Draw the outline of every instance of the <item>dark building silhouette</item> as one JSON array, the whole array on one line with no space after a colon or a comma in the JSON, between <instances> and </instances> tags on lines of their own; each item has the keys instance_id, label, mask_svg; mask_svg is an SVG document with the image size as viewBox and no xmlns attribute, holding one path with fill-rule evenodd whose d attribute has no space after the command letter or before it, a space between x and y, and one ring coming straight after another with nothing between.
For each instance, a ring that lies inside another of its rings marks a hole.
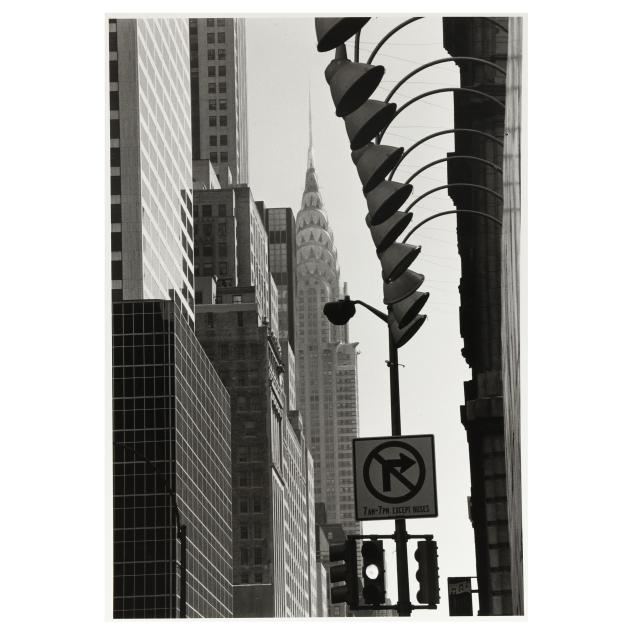
<instances>
[{"instance_id":1,"label":"dark building silhouette","mask_svg":"<svg viewBox=\"0 0 635 635\"><path fill-rule=\"evenodd\" d=\"M181 554L174 505L187 532L186 568L187 572L187 617L232 617L231 453L230 443L229 396L189 326L187 316L176 309L172 301L146 300L113 303L112 377L113 385L113 527L114 554L113 613L114 618L165 618L179 616Z\"/></svg>"},{"instance_id":2,"label":"dark building silhouette","mask_svg":"<svg viewBox=\"0 0 635 635\"><path fill-rule=\"evenodd\" d=\"M501 227L489 219L460 213L457 217L458 248L461 260L460 304L460 329L464 342L463 355L472 370L472 378L465 383L465 403L461 408L461 420L466 430L469 447L471 482L470 515L474 531L480 615L497 615L518 613L518 602L513 601L513 589L518 587L511 577L510 530L522 522L519 514L509 514L508 486L509 468L506 457L501 348ZM454 93L454 128L474 129L493 135L500 143L475 133L455 133L455 156L477 156L502 167L505 130L505 110L486 98L477 94ZM506 18L443 18L444 46L451 55L482 58L506 69L508 44ZM447 170L450 195L457 209L482 211L502 220L504 203L487 190L451 184L474 183L503 194L503 174L485 163L461 159L449 160ZM506 98L506 75L485 65L468 61L458 61L462 87L479 89L504 103Z\"/></svg>"}]
</instances>

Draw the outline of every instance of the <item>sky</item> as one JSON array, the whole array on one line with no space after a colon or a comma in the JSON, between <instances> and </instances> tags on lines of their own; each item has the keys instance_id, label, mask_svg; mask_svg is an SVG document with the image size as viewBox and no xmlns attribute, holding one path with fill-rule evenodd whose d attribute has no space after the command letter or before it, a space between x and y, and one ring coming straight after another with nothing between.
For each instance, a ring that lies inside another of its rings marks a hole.
<instances>
[{"instance_id":1,"label":"sky","mask_svg":"<svg viewBox=\"0 0 635 635\"><path fill-rule=\"evenodd\" d=\"M249 181L255 198L272 207L291 207L297 215L304 186L309 134L308 102L311 98L316 172L338 251L342 282L347 282L349 295L385 311L380 265L364 218L368 210L350 150L343 120L337 117L324 72L334 53L317 53L313 18L304 17L264 17L247 19L247 74L249 137ZM457 254L455 217L450 215L425 224L408 241L423 248L411 268L427 277L421 289L431 293L423 312L429 318L412 340L399 350L402 435L434 434L439 518L406 521L409 533L432 533L438 541L441 601L438 611L415 611L418 618L447 616L447 576L475 576L473 532L468 518L469 466L465 431L460 421L459 407L463 402L463 381L469 379L469 370L462 357L458 318L460 262ZM359 342L358 350L360 437L391 435L386 325L360 306L349 324L350 340ZM398 80L413 69L429 61L449 56L442 46L441 18L436 16L414 22L392 37L372 62L386 67L384 78L372 98L383 100ZM422 99L396 118L381 143L406 147L431 132L453 127L452 94L446 93ZM392 97L398 106L421 92L459 84L458 69L453 62L426 69L412 78ZM410 154L394 178L402 183L420 166L445 156L454 147L451 134L428 141ZM365 61L382 36L408 16L374 18L362 31L359 60ZM408 204L426 190L447 183L444 163L417 175ZM455 207L442 191L417 203L411 225L436 212ZM397 602L393 541L385 541L389 598ZM394 521L366 521L364 533L393 533ZM416 541L411 540L409 563L412 602L418 586L414 578Z\"/></svg>"}]
</instances>

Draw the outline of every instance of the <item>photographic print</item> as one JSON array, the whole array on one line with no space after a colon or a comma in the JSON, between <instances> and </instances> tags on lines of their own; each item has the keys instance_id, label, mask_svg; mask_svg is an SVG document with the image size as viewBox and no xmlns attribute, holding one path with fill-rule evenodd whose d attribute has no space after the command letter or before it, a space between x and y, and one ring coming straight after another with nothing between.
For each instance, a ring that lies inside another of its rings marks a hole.
<instances>
[{"instance_id":1,"label":"photographic print","mask_svg":"<svg viewBox=\"0 0 635 635\"><path fill-rule=\"evenodd\" d=\"M524 422L521 418L523 360L520 271L524 265L521 186L525 17L493 15L263 16L105 15L107 72L107 145L110 287L107 291L112 342L112 618L249 618L408 617L419 620L450 620L458 616L524 616L523 513Z\"/></svg>"}]
</instances>

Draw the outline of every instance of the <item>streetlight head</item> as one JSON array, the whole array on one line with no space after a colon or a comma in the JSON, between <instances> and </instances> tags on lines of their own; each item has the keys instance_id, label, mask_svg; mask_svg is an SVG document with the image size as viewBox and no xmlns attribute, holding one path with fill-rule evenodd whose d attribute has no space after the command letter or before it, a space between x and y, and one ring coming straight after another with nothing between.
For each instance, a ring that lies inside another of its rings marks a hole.
<instances>
[{"instance_id":1,"label":"streetlight head","mask_svg":"<svg viewBox=\"0 0 635 635\"><path fill-rule=\"evenodd\" d=\"M391 181L382 181L366 195L367 204L369 211L370 219L370 223L374 225L382 223L395 213L408 198L414 187L410 184L403 184Z\"/></svg>"},{"instance_id":2,"label":"streetlight head","mask_svg":"<svg viewBox=\"0 0 635 635\"><path fill-rule=\"evenodd\" d=\"M399 328L396 317L390 314L388 320L391 336L396 347L399 348L408 342L416 333L420 329L427 317L426 315L417 315L414 320L402 328Z\"/></svg>"},{"instance_id":3,"label":"streetlight head","mask_svg":"<svg viewBox=\"0 0 635 635\"><path fill-rule=\"evenodd\" d=\"M398 327L403 328L410 322L413 320L426 303L429 297L429 292L415 292L399 302L393 304L391 307L393 314L397 320Z\"/></svg>"},{"instance_id":4,"label":"streetlight head","mask_svg":"<svg viewBox=\"0 0 635 635\"><path fill-rule=\"evenodd\" d=\"M397 165L404 151L403 147L395 147L384 145L378 145L370 143L358 150L352 152L351 157L356 166L363 188L363 193L366 194L384 180Z\"/></svg>"},{"instance_id":5,"label":"streetlight head","mask_svg":"<svg viewBox=\"0 0 635 635\"><path fill-rule=\"evenodd\" d=\"M411 212L396 212L381 224L373 225L370 224L370 214L366 215L366 222L369 227L378 254L383 251L396 241L399 236L411 221L413 216Z\"/></svg>"},{"instance_id":6,"label":"streetlight head","mask_svg":"<svg viewBox=\"0 0 635 635\"><path fill-rule=\"evenodd\" d=\"M323 312L324 314L331 323L337 325L344 325L352 318L356 311L354 303L349 299L345 299L324 303Z\"/></svg>"},{"instance_id":7,"label":"streetlight head","mask_svg":"<svg viewBox=\"0 0 635 635\"><path fill-rule=\"evenodd\" d=\"M385 72L385 67L353 62L346 59L334 59L329 65L324 73L329 84L333 100L336 107L336 115L342 117L350 114L368 100L379 84Z\"/></svg>"},{"instance_id":8,"label":"streetlight head","mask_svg":"<svg viewBox=\"0 0 635 635\"><path fill-rule=\"evenodd\" d=\"M384 294L383 300L384 304L391 305L400 301L412 294L419 288L425 279L425 275L408 270L400 276L388 283L384 282L383 288Z\"/></svg>"},{"instance_id":9,"label":"streetlight head","mask_svg":"<svg viewBox=\"0 0 635 635\"><path fill-rule=\"evenodd\" d=\"M404 272L420 253L422 247L401 243L394 243L378 255L382 268L382 275L384 282L389 282L397 278Z\"/></svg>"},{"instance_id":10,"label":"streetlight head","mask_svg":"<svg viewBox=\"0 0 635 635\"><path fill-rule=\"evenodd\" d=\"M345 42L363 28L363 26L371 19L368 17L346 18L315 18L315 26L318 43L316 48L320 52L324 52L332 49Z\"/></svg>"},{"instance_id":11,"label":"streetlight head","mask_svg":"<svg viewBox=\"0 0 635 635\"><path fill-rule=\"evenodd\" d=\"M358 108L344 118L346 128L350 143L351 150L357 150L368 144L375 137L390 124L396 113L396 104L392 103L387 104L382 101L374 100L369 99Z\"/></svg>"}]
</instances>

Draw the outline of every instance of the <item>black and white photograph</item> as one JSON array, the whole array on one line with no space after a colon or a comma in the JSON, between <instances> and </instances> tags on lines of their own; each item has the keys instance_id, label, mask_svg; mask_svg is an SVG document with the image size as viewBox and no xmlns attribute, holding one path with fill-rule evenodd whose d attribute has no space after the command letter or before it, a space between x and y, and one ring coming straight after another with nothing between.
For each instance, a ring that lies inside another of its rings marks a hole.
<instances>
[{"instance_id":1,"label":"black and white photograph","mask_svg":"<svg viewBox=\"0 0 635 635\"><path fill-rule=\"evenodd\" d=\"M373 17L174 15L107 16L108 122L112 358L112 618L227 618L410 617L421 620L471 616L524 616L520 306L522 109L524 37L523 16L380 15Z\"/></svg>"}]
</instances>

